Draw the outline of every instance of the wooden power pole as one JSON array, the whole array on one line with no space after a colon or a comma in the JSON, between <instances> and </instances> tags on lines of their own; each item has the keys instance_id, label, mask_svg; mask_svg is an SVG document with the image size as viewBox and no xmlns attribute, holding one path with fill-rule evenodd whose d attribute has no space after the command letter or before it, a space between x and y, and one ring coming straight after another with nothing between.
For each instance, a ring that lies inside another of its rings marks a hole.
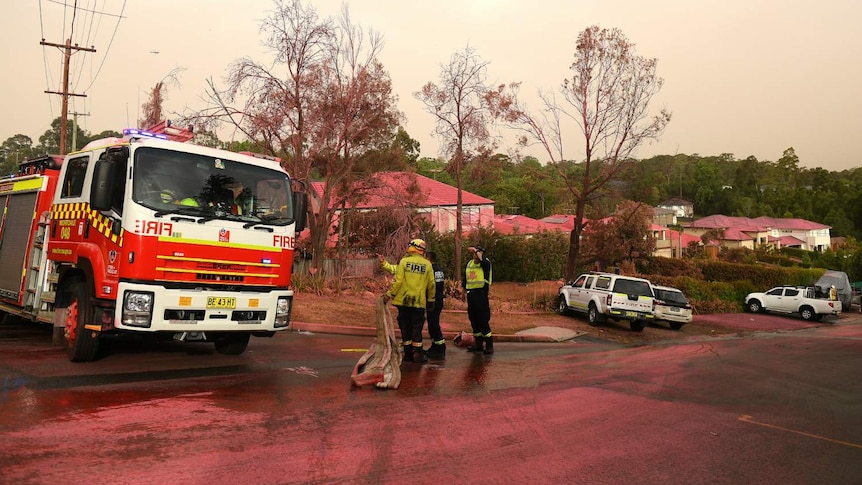
<instances>
[{"instance_id":1,"label":"wooden power pole","mask_svg":"<svg viewBox=\"0 0 862 485\"><path fill-rule=\"evenodd\" d=\"M44 46L49 46L61 48L64 54L63 73L62 91L46 91L44 93L61 95L62 99L60 134L60 155L66 155L66 150L67 125L68 119L68 100L70 96L87 97L83 94L69 93L69 68L72 50L92 52L96 52L95 48L79 47L77 44L73 46L69 37L64 45L46 42L44 39L39 43Z\"/></svg>"}]
</instances>

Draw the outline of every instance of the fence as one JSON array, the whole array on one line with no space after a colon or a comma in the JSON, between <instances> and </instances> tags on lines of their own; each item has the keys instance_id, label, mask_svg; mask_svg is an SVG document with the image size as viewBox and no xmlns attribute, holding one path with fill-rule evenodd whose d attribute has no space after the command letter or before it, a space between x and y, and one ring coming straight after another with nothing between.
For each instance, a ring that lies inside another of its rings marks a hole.
<instances>
[{"instance_id":1,"label":"fence","mask_svg":"<svg viewBox=\"0 0 862 485\"><path fill-rule=\"evenodd\" d=\"M318 273L325 277L362 278L373 276L376 268L380 267L379 259L349 259L342 261L335 259L328 259L324 260ZM294 266L294 274L302 275L306 275L310 274L311 264L311 259L300 259L295 261Z\"/></svg>"}]
</instances>

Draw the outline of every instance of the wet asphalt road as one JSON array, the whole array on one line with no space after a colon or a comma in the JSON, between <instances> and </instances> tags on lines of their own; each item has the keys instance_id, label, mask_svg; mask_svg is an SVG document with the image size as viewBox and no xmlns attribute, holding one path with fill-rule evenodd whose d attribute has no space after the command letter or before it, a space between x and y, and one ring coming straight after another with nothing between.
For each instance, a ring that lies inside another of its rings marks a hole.
<instances>
[{"instance_id":1,"label":"wet asphalt road","mask_svg":"<svg viewBox=\"0 0 862 485\"><path fill-rule=\"evenodd\" d=\"M422 366L405 363L401 389L352 388L349 376L355 363L372 341L369 337L290 333L253 340L244 356L221 356L206 344L115 342L101 360L84 364L68 363L63 349L50 345L50 327L6 323L0 326L0 483L181 483L185 484L354 483L695 483L862 484L862 324L852 323L630 348L585 338L563 343L498 343L494 356L475 356L450 346L445 362Z\"/></svg>"}]
</instances>

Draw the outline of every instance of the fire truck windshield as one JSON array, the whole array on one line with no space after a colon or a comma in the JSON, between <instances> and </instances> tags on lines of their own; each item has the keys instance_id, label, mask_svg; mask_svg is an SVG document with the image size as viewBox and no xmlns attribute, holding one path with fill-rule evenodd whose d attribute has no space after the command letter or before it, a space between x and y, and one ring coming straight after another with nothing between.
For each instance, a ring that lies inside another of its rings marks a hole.
<instances>
[{"instance_id":1,"label":"fire truck windshield","mask_svg":"<svg viewBox=\"0 0 862 485\"><path fill-rule=\"evenodd\" d=\"M209 219L232 219L254 224L285 225L293 222L292 198L289 181L285 173L278 170L242 163L227 159L149 147L141 147L135 151L134 160L132 195L134 201L159 213L177 213Z\"/></svg>"}]
</instances>

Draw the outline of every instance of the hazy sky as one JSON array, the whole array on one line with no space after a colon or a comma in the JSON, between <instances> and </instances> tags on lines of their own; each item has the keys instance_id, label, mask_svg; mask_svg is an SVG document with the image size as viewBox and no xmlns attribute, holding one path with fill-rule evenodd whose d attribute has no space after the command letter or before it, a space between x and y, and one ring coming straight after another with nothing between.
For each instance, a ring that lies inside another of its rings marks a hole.
<instances>
[{"instance_id":1,"label":"hazy sky","mask_svg":"<svg viewBox=\"0 0 862 485\"><path fill-rule=\"evenodd\" d=\"M489 65L489 82L521 82L528 104L538 109L535 92L555 90L569 74L578 33L590 25L620 29L637 47L637 54L659 59L658 71L666 84L652 106L672 111L673 119L659 142L644 146L636 154L637 158L676 153L710 155L731 153L740 159L752 155L761 160L777 160L787 147L794 147L803 166L840 170L862 166L862 153L855 143L862 128L862 1L856 0L540 0L439 0L433 1L355 0L347 3L354 23L383 34L385 45L380 59L391 75L409 135L421 142L422 156L437 157L438 142L431 135L433 121L413 95L426 82L439 80L440 65L469 44ZM90 115L80 118L81 127L93 132L134 126L146 91L176 67L183 67L179 86L170 86L165 108L172 111L201 107L207 77L220 83L231 62L245 55L268 65L272 56L261 47L260 22L273 7L272 0L77 0L78 7L111 15L77 14L73 42L96 47L97 53L74 53L71 90L89 97L73 99L72 110ZM1 0L0 5L3 81L0 100L5 116L0 117L0 141L20 132L37 140L60 111L60 96L44 94L45 90L59 91L62 75L60 50L39 45L40 39L61 44L68 35L73 11L60 0ZM583 141L575 131L565 138L566 158L581 159ZM312 2L321 16L339 15L343 1L319 0ZM536 148L525 151L543 161L548 158Z\"/></svg>"}]
</instances>

